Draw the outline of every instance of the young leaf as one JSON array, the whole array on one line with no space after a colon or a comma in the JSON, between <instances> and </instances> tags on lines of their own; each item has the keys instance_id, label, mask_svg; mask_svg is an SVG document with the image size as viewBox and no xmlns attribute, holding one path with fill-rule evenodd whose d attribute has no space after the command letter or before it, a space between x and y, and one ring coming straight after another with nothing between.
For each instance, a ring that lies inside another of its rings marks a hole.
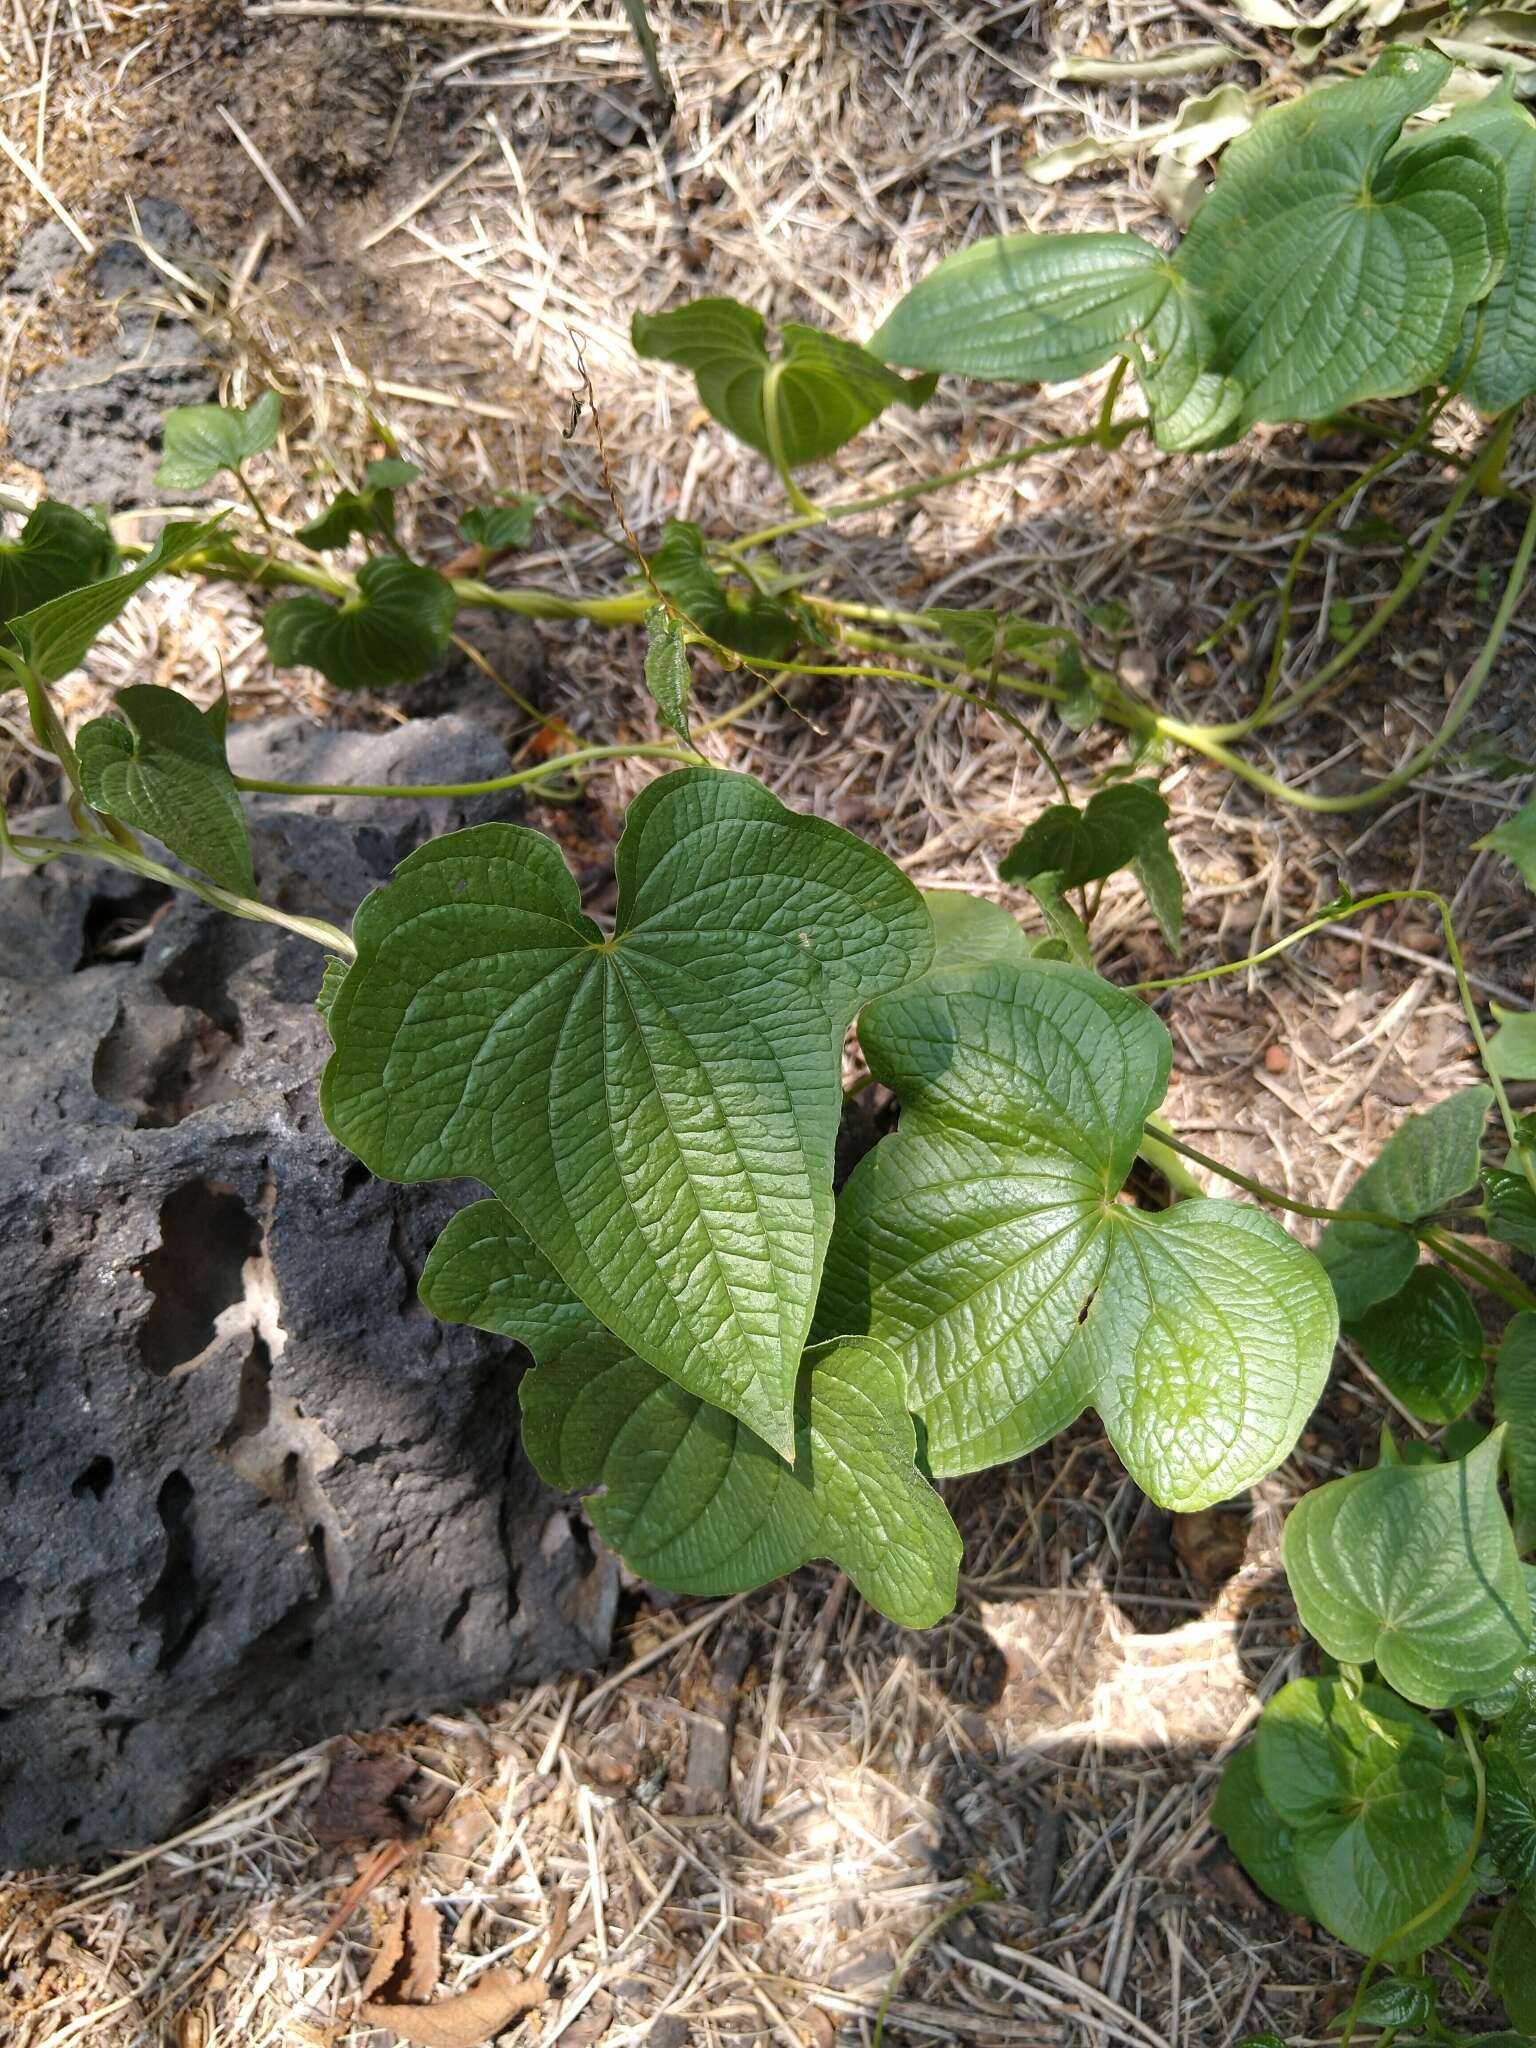
<instances>
[{"instance_id":1,"label":"young leaf","mask_svg":"<svg viewBox=\"0 0 1536 2048\"><path fill-rule=\"evenodd\" d=\"M1065 803L1051 806L1030 825L999 865L999 877L1031 886L1042 873L1056 873L1060 889L1079 887L1128 867L1135 873L1170 943L1176 945L1182 920L1183 884L1167 835L1168 805L1149 782L1123 782L1097 792L1082 810Z\"/></svg>"},{"instance_id":2,"label":"young leaf","mask_svg":"<svg viewBox=\"0 0 1536 2048\"><path fill-rule=\"evenodd\" d=\"M1355 1664L1375 1662L1384 1680L1417 1704L1441 1709L1499 1685L1528 1654L1532 1634L1531 1602L1497 1486L1503 1434L1497 1431L1462 1460L1438 1466L1384 1465L1331 1482L1307 1494L1287 1518L1283 1539L1284 1564L1302 1623L1331 1656Z\"/></svg>"},{"instance_id":3,"label":"young leaf","mask_svg":"<svg viewBox=\"0 0 1536 2048\"><path fill-rule=\"evenodd\" d=\"M391 556L365 562L357 574L358 595L336 605L313 593L269 604L263 621L267 647L274 664L313 666L338 688L359 689L413 681L430 670L447 651L458 603L452 584L437 572Z\"/></svg>"},{"instance_id":4,"label":"young leaf","mask_svg":"<svg viewBox=\"0 0 1536 2048\"><path fill-rule=\"evenodd\" d=\"M330 551L344 546L353 535L394 540L396 526L393 491L414 481L421 473L415 465L391 457L368 462L361 491L341 490L322 514L299 529L296 537L309 548Z\"/></svg>"},{"instance_id":5,"label":"young leaf","mask_svg":"<svg viewBox=\"0 0 1536 2048\"><path fill-rule=\"evenodd\" d=\"M153 549L132 569L70 590L7 622L27 664L44 681L58 681L81 663L99 633L119 616L131 597L156 575L206 544L216 532L220 521L168 523L162 530Z\"/></svg>"},{"instance_id":6,"label":"young leaf","mask_svg":"<svg viewBox=\"0 0 1536 2048\"><path fill-rule=\"evenodd\" d=\"M638 1358L584 1309L500 1202L480 1202L452 1218L429 1259L420 1289L434 1313L522 1341L538 1363L521 1388L525 1447L548 1483L567 1491L604 1490L587 1508L599 1533L639 1576L675 1591L709 1595L750 1589L824 1556L841 1566L872 1605L906 1626L927 1627L951 1610L961 1542L940 1499L915 1469L916 1441L899 1368L890 1353L866 1340L843 1340L806 1353L796 1389L793 1467L736 1419L685 1391Z\"/></svg>"},{"instance_id":7,"label":"young leaf","mask_svg":"<svg viewBox=\"0 0 1536 2048\"><path fill-rule=\"evenodd\" d=\"M458 521L458 533L463 540L481 547L489 554L498 554L522 547L529 539L535 517L542 507L542 500L534 496L522 495L501 504L468 510Z\"/></svg>"},{"instance_id":8,"label":"young leaf","mask_svg":"<svg viewBox=\"0 0 1536 2048\"><path fill-rule=\"evenodd\" d=\"M766 349L764 320L757 312L729 298L708 297L660 315L634 314L631 324L632 344L640 357L668 362L693 371L701 400L709 414L747 445L794 470L833 453L895 401L915 410L933 393L934 377L901 378L865 348L791 321L782 325L780 354L776 362Z\"/></svg>"},{"instance_id":9,"label":"young leaf","mask_svg":"<svg viewBox=\"0 0 1536 2048\"><path fill-rule=\"evenodd\" d=\"M1165 1029L1150 1009L1077 968L1038 961L940 974L868 1008L859 1035L872 1072L902 1099L901 1127L862 1160L842 1194L817 1323L822 1332L869 1332L899 1353L926 1430L930 1468L946 1476L1022 1455L1094 1406L1134 1479L1162 1505L1193 1510L1250 1485L1289 1451L1327 1376L1337 1327L1329 1286L1313 1258L1264 1214L1232 1202L1193 1200L1156 1215L1125 1207L1117 1198L1166 1084L1171 1050Z\"/></svg>"},{"instance_id":10,"label":"young leaf","mask_svg":"<svg viewBox=\"0 0 1536 2048\"><path fill-rule=\"evenodd\" d=\"M1294 1836L1265 1797L1259 1776L1257 1746L1251 1741L1235 1752L1224 1768L1210 1816L1212 1824L1225 1836L1234 1855L1252 1880L1285 1911L1305 1920L1314 1916L1296 1869Z\"/></svg>"},{"instance_id":11,"label":"young leaf","mask_svg":"<svg viewBox=\"0 0 1536 2048\"><path fill-rule=\"evenodd\" d=\"M1067 901L1059 871L1047 870L1033 876L1025 886L1033 897L1045 923L1050 943L1060 949L1058 957L1069 960L1087 972L1093 971L1092 951L1086 927L1076 911Z\"/></svg>"},{"instance_id":12,"label":"young leaf","mask_svg":"<svg viewBox=\"0 0 1536 2048\"><path fill-rule=\"evenodd\" d=\"M688 711L691 681L684 630L679 620L669 616L664 607L657 604L646 615L648 647L644 663L645 680L664 724L687 743L689 736Z\"/></svg>"},{"instance_id":13,"label":"young leaf","mask_svg":"<svg viewBox=\"0 0 1536 2048\"><path fill-rule=\"evenodd\" d=\"M708 563L704 536L695 524L669 519L664 527L662 544L649 559L650 573L656 584L696 628L720 645L753 659L780 660L790 654L800 635L794 618L784 606L755 592L743 602L729 595Z\"/></svg>"},{"instance_id":14,"label":"young leaf","mask_svg":"<svg viewBox=\"0 0 1536 2048\"><path fill-rule=\"evenodd\" d=\"M1536 1255L1536 1193L1522 1171L1497 1170L1485 1172L1483 1181L1489 1238L1512 1245L1528 1254Z\"/></svg>"},{"instance_id":15,"label":"young leaf","mask_svg":"<svg viewBox=\"0 0 1536 2048\"><path fill-rule=\"evenodd\" d=\"M1430 1215L1477 1184L1480 1169L1479 1144L1493 1098L1491 1089L1482 1084L1451 1095L1429 1111L1408 1116L1371 1165L1352 1185L1340 1204L1345 1209L1375 1212L1410 1224ZM1419 1260L1415 1238L1386 1224L1331 1222L1323 1231L1317 1252L1332 1281L1345 1323L1357 1322L1375 1303L1389 1299L1405 1284Z\"/></svg>"},{"instance_id":16,"label":"young leaf","mask_svg":"<svg viewBox=\"0 0 1536 2048\"><path fill-rule=\"evenodd\" d=\"M1516 1546L1523 1555L1536 1549L1536 1312L1522 1311L1512 1318L1505 1331L1497 1357L1494 1381L1494 1413L1504 1429L1504 1456L1510 1486Z\"/></svg>"},{"instance_id":17,"label":"young leaf","mask_svg":"<svg viewBox=\"0 0 1536 2048\"><path fill-rule=\"evenodd\" d=\"M1536 796L1524 804L1518 812L1473 844L1474 848L1492 850L1506 857L1515 865L1527 887L1536 890Z\"/></svg>"},{"instance_id":18,"label":"young leaf","mask_svg":"<svg viewBox=\"0 0 1536 2048\"><path fill-rule=\"evenodd\" d=\"M115 563L115 551L111 536L95 519L61 502L44 499L34 508L15 541L0 541L0 626L66 593L107 576Z\"/></svg>"},{"instance_id":19,"label":"young leaf","mask_svg":"<svg viewBox=\"0 0 1536 2048\"><path fill-rule=\"evenodd\" d=\"M1423 2027L1430 2019L1436 2008L1436 1993L1433 1980L1390 1975L1378 1979L1368 1986L1355 2012L1356 2023L1364 2026L1398 2029Z\"/></svg>"},{"instance_id":20,"label":"young leaf","mask_svg":"<svg viewBox=\"0 0 1536 2048\"><path fill-rule=\"evenodd\" d=\"M1494 1924L1488 1952L1489 1986L1501 2001L1512 2024L1526 2035L1536 2035L1536 1913L1529 1911L1518 1897L1507 1901Z\"/></svg>"},{"instance_id":21,"label":"young leaf","mask_svg":"<svg viewBox=\"0 0 1536 2048\"><path fill-rule=\"evenodd\" d=\"M1468 312L1460 350L1450 373L1455 378L1475 342L1477 351L1460 389L1482 412L1493 414L1517 404L1536 393L1536 122L1512 97L1512 76L1508 75L1489 98L1456 109L1436 132L1441 135L1467 136L1491 151L1503 165L1510 244L1509 260L1481 307Z\"/></svg>"},{"instance_id":22,"label":"young leaf","mask_svg":"<svg viewBox=\"0 0 1536 2048\"><path fill-rule=\"evenodd\" d=\"M1158 441L1165 447L1204 446L1220 437L1241 403L1236 386L1207 368L1213 344L1204 313L1169 260L1150 244L1131 234L1096 232L1070 235L1020 234L984 240L947 258L900 302L869 344L876 355L906 367L1020 382L1058 382L1084 376L1120 355L1133 361L1153 416Z\"/></svg>"},{"instance_id":23,"label":"young leaf","mask_svg":"<svg viewBox=\"0 0 1536 2048\"><path fill-rule=\"evenodd\" d=\"M281 421L281 402L277 393L268 391L242 411L210 404L173 408L166 414L163 437L163 459L153 480L161 489L184 490L203 488L222 470L236 470L245 460L274 446Z\"/></svg>"},{"instance_id":24,"label":"young leaf","mask_svg":"<svg viewBox=\"0 0 1536 2048\"><path fill-rule=\"evenodd\" d=\"M1485 1379L1483 1327L1469 1295L1460 1281L1439 1266L1420 1264L1397 1294L1373 1306L1350 1330L1372 1368L1409 1413L1439 1426L1453 1421L1478 1397Z\"/></svg>"},{"instance_id":25,"label":"young leaf","mask_svg":"<svg viewBox=\"0 0 1536 2048\"><path fill-rule=\"evenodd\" d=\"M684 769L659 778L632 804L617 854L618 928L610 938L582 914L577 888L554 843L531 831L495 824L445 836L416 851L356 914L357 959L330 1011L335 1050L321 1097L330 1129L376 1173L403 1181L473 1176L505 1203L580 1300L651 1364L700 1398L726 1408L785 1454L793 1449L792 1398L832 1218L831 1170L840 1111L842 1035L859 1007L926 967L932 930L920 897L890 861L833 825L788 811L749 777Z\"/></svg>"},{"instance_id":26,"label":"young leaf","mask_svg":"<svg viewBox=\"0 0 1536 2048\"><path fill-rule=\"evenodd\" d=\"M1395 1962L1418 1954L1442 1938L1459 1919L1473 1888L1471 1875L1433 1915L1427 1911L1447 1888L1472 1847L1475 1798L1470 1770L1462 1751L1422 1715L1379 1685L1365 1685L1353 1698L1339 1680L1298 1679L1284 1687L1262 1714L1255 1739L1260 1785L1271 1808L1294 1835L1296 1870L1314 1918L1356 1951Z\"/></svg>"},{"instance_id":27,"label":"young leaf","mask_svg":"<svg viewBox=\"0 0 1536 2048\"><path fill-rule=\"evenodd\" d=\"M1176 267L1205 308L1216 342L1211 368L1234 379L1244 393L1236 424L1324 417L1359 401L1421 390L1445 372L1469 308L1488 292L1508 256L1498 155L1468 136L1435 134L1392 149L1405 119L1432 100L1451 72L1446 58L1401 44L1387 51L1364 78L1311 92L1269 112L1227 150L1220 176L1176 255Z\"/></svg>"},{"instance_id":28,"label":"young leaf","mask_svg":"<svg viewBox=\"0 0 1536 2048\"><path fill-rule=\"evenodd\" d=\"M76 745L86 801L102 812L149 833L221 886L247 897L255 894L249 838L240 798L226 761L224 738L227 704L222 698L205 712L172 689L145 685L122 689L115 700L120 717L95 718L81 729Z\"/></svg>"}]
</instances>

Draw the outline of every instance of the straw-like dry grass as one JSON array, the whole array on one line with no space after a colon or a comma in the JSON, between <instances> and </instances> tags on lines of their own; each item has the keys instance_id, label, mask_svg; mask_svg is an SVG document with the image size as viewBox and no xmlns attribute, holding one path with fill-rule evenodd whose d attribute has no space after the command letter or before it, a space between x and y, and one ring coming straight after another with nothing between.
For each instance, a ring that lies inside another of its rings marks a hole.
<instances>
[{"instance_id":1,"label":"straw-like dry grass","mask_svg":"<svg viewBox=\"0 0 1536 2048\"><path fill-rule=\"evenodd\" d=\"M1353 1464L1387 1404L1352 1354L1313 1428L1246 1515L1168 1519L1125 1481L1091 1419L1014 1469L952 1488L969 1573L958 1618L921 1639L881 1623L827 1570L725 1605L635 1601L612 1674L359 1740L368 1754L407 1754L452 1789L452 1803L330 1941L310 1955L369 1844L320 1846L309 1829L325 1776L321 1751L251 1771L188 1840L108 1871L48 1873L4 1893L0 1994L18 2048L384 2043L356 2011L386 1909L412 1891L441 1914L446 1991L501 1963L544 1973L550 1997L505 2038L517 2042L870 2044L888 1986L887 2042L1225 2044L1260 2026L1314 2040L1340 2003L1351 1960L1256 1898L1205 1821L1218 1764L1305 1655L1277 1569L1279 1515L1301 1489ZM256 476L275 521L291 528L389 436L428 476L408 537L441 559L457 511L494 491L537 490L590 522L547 514L515 577L554 589L613 590L626 570L589 415L571 422L589 375L619 504L644 542L674 513L725 539L783 516L773 474L704 419L685 380L632 356L627 316L709 289L861 335L931 261L979 232L1097 225L1171 234L1140 158L1043 189L1021 161L1082 131L1131 138L1213 77L1148 86L1056 83L1048 59L1226 38L1238 83L1295 90L1287 46L1206 5L844 5L765 0L653 5L678 112L664 133L620 10L456 0L430 8L157 4L0 0L0 120L88 237L122 225L136 197L175 197L197 217L220 273L211 286L164 274L162 306L201 327L238 402L273 382L287 395L288 436ZM897 605L985 603L1078 627L1109 657L1108 606L1124 609L1121 672L1190 718L1231 716L1266 652L1262 622L1202 651L1235 602L1272 588L1305 521L1366 456L1271 431L1208 461L1072 451L794 539L778 559L821 591ZM1436 932L1413 915L1379 918L1163 1004L1176 1041L1171 1121L1231 1166L1313 1201L1336 1197L1399 1115L1462 1082L1471 1050ZM1451 892L1478 988L1522 1000L1533 960L1526 904L1489 857L1464 853L1522 794L1450 762L1387 810L1319 823L1179 760L1160 766L1190 893L1189 966L1242 957L1336 894L1424 880ZM884 845L918 881L1002 895L995 863L1052 786L1008 719L903 682L793 682L712 740L714 756ZM1512 551L1504 512L1481 505L1356 690L1255 756L1294 780L1380 774L1433 728L1481 617L1478 570ZM65 705L78 718L129 678L230 692L237 716L278 706L349 719L399 715L264 664L257 609L242 591L167 585L109 631ZM1092 422L1103 382L1069 393L946 388L920 415L896 410L809 485L824 502L871 494ZM655 739L635 634L551 628L544 711L585 740ZM0 301L0 386L75 349L112 316L67 287ZM1387 587L1396 553L1326 541L1299 593L1296 665L1327 649L1329 603ZM1095 929L1101 963L1117 979L1170 970L1136 893L1115 884ZM535 803L533 821L602 839L651 768L636 760L601 772L582 813ZM1370 509L1420 535L1443 503L1446 474L1430 459L1384 485ZM1529 611L1512 633L1493 714L1513 747L1531 746ZM1042 726L1070 783L1085 790L1121 742ZM12 698L2 711L13 795L44 788ZM738 1696L731 1775L698 1787L724 1692ZM19 175L0 183L0 251L43 209ZM728 710L754 679L702 671L701 711ZM1464 452L1476 423L1452 410L1439 445Z\"/></svg>"}]
</instances>

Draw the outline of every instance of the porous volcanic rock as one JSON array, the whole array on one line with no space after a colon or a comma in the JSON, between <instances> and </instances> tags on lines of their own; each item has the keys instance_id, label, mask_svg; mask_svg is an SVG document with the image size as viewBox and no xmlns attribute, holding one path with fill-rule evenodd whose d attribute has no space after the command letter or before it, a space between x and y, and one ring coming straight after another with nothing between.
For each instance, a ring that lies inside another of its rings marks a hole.
<instances>
[{"instance_id":1,"label":"porous volcanic rock","mask_svg":"<svg viewBox=\"0 0 1536 2048\"><path fill-rule=\"evenodd\" d=\"M107 868L69 860L0 881L0 1492L5 1540L0 1572L0 1864L10 1869L135 1847L182 1824L228 1763L404 1713L495 1697L508 1687L602 1658L618 1593L614 1563L591 1546L578 1511L543 1486L519 1452L516 1354L502 1341L436 1322L417 1301L416 1281L436 1231L472 1188L378 1183L329 1138L316 1102L328 1042L314 1003L323 956L304 939L230 917ZM257 873L267 899L337 922L427 834L506 813L506 799L371 802L273 797L252 801ZM316 733L298 718L233 731L232 752L242 771L290 780L469 781L505 772L505 755L484 728L450 716L375 735Z\"/></svg>"}]
</instances>

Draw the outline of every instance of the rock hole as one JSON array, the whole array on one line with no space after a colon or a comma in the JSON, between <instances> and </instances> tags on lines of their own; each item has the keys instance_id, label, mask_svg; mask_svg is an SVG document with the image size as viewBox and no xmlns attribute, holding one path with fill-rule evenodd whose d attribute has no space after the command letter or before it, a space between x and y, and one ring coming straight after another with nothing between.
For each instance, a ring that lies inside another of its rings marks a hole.
<instances>
[{"instance_id":1,"label":"rock hole","mask_svg":"<svg viewBox=\"0 0 1536 2048\"><path fill-rule=\"evenodd\" d=\"M159 996L131 992L120 1002L113 1022L96 1047L92 1065L92 1086L99 1099L130 1112L139 1128L167 1128L176 1125L195 1110L227 1098L232 1089L226 1073L237 1039L199 1008L168 1003Z\"/></svg>"},{"instance_id":2,"label":"rock hole","mask_svg":"<svg viewBox=\"0 0 1536 2048\"><path fill-rule=\"evenodd\" d=\"M244 1265L261 1251L261 1232L235 1190L218 1182L198 1180L174 1190L163 1202L160 1214L161 1243L140 1262L138 1272L155 1299L139 1331L140 1360L150 1372L163 1378L200 1356L215 1339L217 1319L224 1311L246 1300Z\"/></svg>"},{"instance_id":3,"label":"rock hole","mask_svg":"<svg viewBox=\"0 0 1536 2048\"><path fill-rule=\"evenodd\" d=\"M161 1638L156 1670L169 1671L183 1658L206 1618L206 1609L199 1599L195 1570L194 1488L184 1472L174 1469L162 1484L155 1504L165 1535L165 1558L159 1578L139 1608L139 1618L155 1626Z\"/></svg>"},{"instance_id":4,"label":"rock hole","mask_svg":"<svg viewBox=\"0 0 1536 2048\"><path fill-rule=\"evenodd\" d=\"M440 1641L445 1643L449 1641L456 1632L467 1614L473 1598L473 1587L465 1587L462 1591L440 1632Z\"/></svg>"},{"instance_id":5,"label":"rock hole","mask_svg":"<svg viewBox=\"0 0 1536 2048\"><path fill-rule=\"evenodd\" d=\"M130 891L106 891L92 896L83 919L81 951L74 971L79 971L105 960L123 960L141 954L152 932L154 918L173 901L174 892L169 887L146 880Z\"/></svg>"},{"instance_id":6,"label":"rock hole","mask_svg":"<svg viewBox=\"0 0 1536 2048\"><path fill-rule=\"evenodd\" d=\"M77 1476L71 1487L72 1496L82 1500L88 1493L98 1501L102 1500L113 1483L115 1468L113 1460L106 1455L99 1455L90 1461Z\"/></svg>"},{"instance_id":7,"label":"rock hole","mask_svg":"<svg viewBox=\"0 0 1536 2048\"><path fill-rule=\"evenodd\" d=\"M62 1822L60 1831L63 1836L73 1836L79 1831L82 1819L78 1816L71 1816Z\"/></svg>"},{"instance_id":8,"label":"rock hole","mask_svg":"<svg viewBox=\"0 0 1536 2048\"><path fill-rule=\"evenodd\" d=\"M345 1200L357 1193L370 1179L369 1169L359 1161L353 1161L344 1171L340 1185L341 1198Z\"/></svg>"}]
</instances>

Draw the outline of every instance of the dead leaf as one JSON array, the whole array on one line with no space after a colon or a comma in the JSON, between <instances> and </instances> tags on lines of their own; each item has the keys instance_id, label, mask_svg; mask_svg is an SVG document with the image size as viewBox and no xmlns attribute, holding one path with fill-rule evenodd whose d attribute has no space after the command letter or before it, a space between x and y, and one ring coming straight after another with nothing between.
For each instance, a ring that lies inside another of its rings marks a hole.
<instances>
[{"instance_id":1,"label":"dead leaf","mask_svg":"<svg viewBox=\"0 0 1536 2048\"><path fill-rule=\"evenodd\" d=\"M600 1991L595 1994L586 2008L559 2035L560 2048L596 2048L608 2030L613 2017L613 2000L605 1993Z\"/></svg>"},{"instance_id":2,"label":"dead leaf","mask_svg":"<svg viewBox=\"0 0 1536 2048\"><path fill-rule=\"evenodd\" d=\"M441 1920L437 1909L413 1894L394 1914L384 1932L379 1951L362 1988L362 1998L390 2004L422 2004L429 2000L437 1986L441 1967Z\"/></svg>"},{"instance_id":3,"label":"dead leaf","mask_svg":"<svg viewBox=\"0 0 1536 2048\"><path fill-rule=\"evenodd\" d=\"M1210 1508L1172 1517L1171 1544L1199 1591L1213 1593L1241 1567L1246 1551L1251 1516L1244 1510Z\"/></svg>"},{"instance_id":4,"label":"dead leaf","mask_svg":"<svg viewBox=\"0 0 1536 2048\"><path fill-rule=\"evenodd\" d=\"M466 1991L423 2005L370 2002L361 2005L359 2017L367 2024L388 2029L417 2048L481 2048L521 2015L548 2002L548 1986L539 1979L525 1979L513 1971L498 1967L485 1970Z\"/></svg>"},{"instance_id":5,"label":"dead leaf","mask_svg":"<svg viewBox=\"0 0 1536 2048\"><path fill-rule=\"evenodd\" d=\"M447 1808L455 1788L427 1775L412 1758L393 1753L370 1757L351 1743L339 1746L325 1785L308 1820L311 1831L323 1844L347 1845L413 1837Z\"/></svg>"}]
</instances>

